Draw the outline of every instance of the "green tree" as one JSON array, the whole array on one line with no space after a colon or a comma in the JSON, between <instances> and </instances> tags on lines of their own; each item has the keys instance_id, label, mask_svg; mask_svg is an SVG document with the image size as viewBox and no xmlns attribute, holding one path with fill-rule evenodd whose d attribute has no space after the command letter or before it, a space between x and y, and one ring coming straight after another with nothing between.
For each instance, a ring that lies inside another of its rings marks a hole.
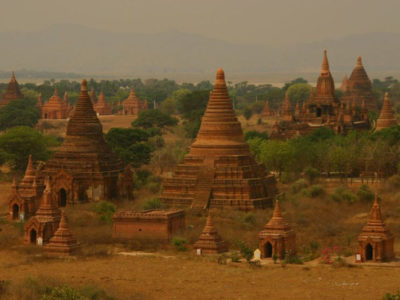
<instances>
[{"instance_id":1,"label":"green tree","mask_svg":"<svg viewBox=\"0 0 400 300\"><path fill-rule=\"evenodd\" d=\"M36 105L36 101L31 100L27 99L18 99L11 102L0 110L0 130L4 130L16 126L26 126L33 127L38 121L40 117L39 109Z\"/></svg>"},{"instance_id":2,"label":"green tree","mask_svg":"<svg viewBox=\"0 0 400 300\"><path fill-rule=\"evenodd\" d=\"M32 128L24 126L12 128L2 135L0 137L0 162L2 163L6 162L12 166L15 170L24 170L26 166L28 157L31 154L34 160L41 160L46 161L51 156L51 148L60 145L56 138L49 136L44 136L38 131Z\"/></svg>"},{"instance_id":3,"label":"green tree","mask_svg":"<svg viewBox=\"0 0 400 300\"><path fill-rule=\"evenodd\" d=\"M297 84L292 84L288 89L289 97L291 102L293 106L297 103L301 104L300 105L309 98L311 89L311 86L305 83L295 83Z\"/></svg>"},{"instance_id":4,"label":"green tree","mask_svg":"<svg viewBox=\"0 0 400 300\"><path fill-rule=\"evenodd\" d=\"M145 110L141 112L136 120L132 122L132 126L135 127L149 128L154 127L163 128L167 126L174 126L178 124L178 119L170 116L169 115L164 113L157 109L152 109L148 110Z\"/></svg>"}]
</instances>

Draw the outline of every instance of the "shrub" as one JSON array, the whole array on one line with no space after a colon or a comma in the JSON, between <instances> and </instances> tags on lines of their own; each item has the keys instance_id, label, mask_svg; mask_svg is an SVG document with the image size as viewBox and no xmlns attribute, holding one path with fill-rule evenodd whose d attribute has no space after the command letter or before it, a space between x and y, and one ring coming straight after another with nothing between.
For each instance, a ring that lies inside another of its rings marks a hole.
<instances>
[{"instance_id":1,"label":"shrub","mask_svg":"<svg viewBox=\"0 0 400 300\"><path fill-rule=\"evenodd\" d=\"M340 202L344 201L350 204L357 202L359 200L358 197L349 190L343 187L337 187L334 192L331 196L331 199L336 202Z\"/></svg>"},{"instance_id":2,"label":"shrub","mask_svg":"<svg viewBox=\"0 0 400 300\"><path fill-rule=\"evenodd\" d=\"M389 184L391 188L396 188L396 189L400 188L400 175L395 175L391 176L388 180L388 184Z\"/></svg>"},{"instance_id":3,"label":"shrub","mask_svg":"<svg viewBox=\"0 0 400 300\"><path fill-rule=\"evenodd\" d=\"M266 132L252 131L247 131L244 136L245 140L247 141L251 139L258 138L262 139L263 140L268 140L268 134Z\"/></svg>"},{"instance_id":4,"label":"shrub","mask_svg":"<svg viewBox=\"0 0 400 300\"><path fill-rule=\"evenodd\" d=\"M285 259L284 257L285 264L303 264L303 262L301 258L297 255L286 252L285 255Z\"/></svg>"},{"instance_id":5,"label":"shrub","mask_svg":"<svg viewBox=\"0 0 400 300\"><path fill-rule=\"evenodd\" d=\"M140 189L141 188L147 184L148 177L151 176L151 172L147 170L137 170L135 173L134 184L134 186L136 189Z\"/></svg>"},{"instance_id":6,"label":"shrub","mask_svg":"<svg viewBox=\"0 0 400 300\"><path fill-rule=\"evenodd\" d=\"M303 179L299 179L290 186L291 191L294 195L295 194L299 192L308 186L307 181Z\"/></svg>"},{"instance_id":7,"label":"shrub","mask_svg":"<svg viewBox=\"0 0 400 300\"><path fill-rule=\"evenodd\" d=\"M244 216L243 221L245 223L254 225L256 223L256 219L253 213L248 213Z\"/></svg>"},{"instance_id":8,"label":"shrub","mask_svg":"<svg viewBox=\"0 0 400 300\"><path fill-rule=\"evenodd\" d=\"M247 245L242 241L238 241L237 244L238 247L242 256L249 262L253 257L254 249L253 249Z\"/></svg>"},{"instance_id":9,"label":"shrub","mask_svg":"<svg viewBox=\"0 0 400 300\"><path fill-rule=\"evenodd\" d=\"M172 242L173 246L179 251L186 251L186 239L185 239L181 237L173 237Z\"/></svg>"},{"instance_id":10,"label":"shrub","mask_svg":"<svg viewBox=\"0 0 400 300\"><path fill-rule=\"evenodd\" d=\"M396 294L386 293L383 298L383 300L400 300L400 292L399 290Z\"/></svg>"},{"instance_id":11,"label":"shrub","mask_svg":"<svg viewBox=\"0 0 400 300\"><path fill-rule=\"evenodd\" d=\"M313 185L305 189L303 189L303 193L305 196L313 198L323 195L325 192L322 186L320 185Z\"/></svg>"},{"instance_id":12,"label":"shrub","mask_svg":"<svg viewBox=\"0 0 400 300\"><path fill-rule=\"evenodd\" d=\"M100 215L100 219L103 223L110 224L112 223L112 219L113 215L116 211L116 207L113 203L105 201L100 201L102 202L97 203L94 210Z\"/></svg>"},{"instance_id":13,"label":"shrub","mask_svg":"<svg viewBox=\"0 0 400 300\"><path fill-rule=\"evenodd\" d=\"M238 262L240 261L240 257L239 253L235 251L235 252L232 253L230 257L233 263L234 262Z\"/></svg>"},{"instance_id":14,"label":"shrub","mask_svg":"<svg viewBox=\"0 0 400 300\"><path fill-rule=\"evenodd\" d=\"M375 196L374 194L369 187L369 186L364 184L358 189L357 194L358 199L365 202L369 202L373 201Z\"/></svg>"},{"instance_id":15,"label":"shrub","mask_svg":"<svg viewBox=\"0 0 400 300\"><path fill-rule=\"evenodd\" d=\"M160 209L165 208L165 206L161 201L159 198L152 198L148 200L143 204L143 209L145 210L156 209Z\"/></svg>"},{"instance_id":16,"label":"shrub","mask_svg":"<svg viewBox=\"0 0 400 300\"><path fill-rule=\"evenodd\" d=\"M305 169L304 173L306 178L309 182L311 184L315 182L315 180L319 178L320 177L320 173L319 170L316 169L311 167L309 167Z\"/></svg>"}]
</instances>

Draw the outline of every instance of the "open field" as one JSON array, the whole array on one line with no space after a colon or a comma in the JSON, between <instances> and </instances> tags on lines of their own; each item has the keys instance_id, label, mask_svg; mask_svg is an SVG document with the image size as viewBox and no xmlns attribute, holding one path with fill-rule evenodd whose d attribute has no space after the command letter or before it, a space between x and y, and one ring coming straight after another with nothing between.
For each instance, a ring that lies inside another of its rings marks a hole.
<instances>
[{"instance_id":1,"label":"open field","mask_svg":"<svg viewBox=\"0 0 400 300\"><path fill-rule=\"evenodd\" d=\"M396 292L399 288L400 268L370 267L350 267L335 268L325 265L318 265L314 267L307 267L299 265L288 265L282 268L279 264L260 268L253 268L243 263L231 263L227 265L220 265L209 258L198 258L187 254L172 258L168 258L152 256L125 256L117 255L74 260L45 260L40 258L21 256L18 252L2 250L0 257L0 277L4 280L11 280L10 287L11 292L14 284L20 284L28 277L50 282L68 283L73 286L92 285L103 288L108 294L118 299L260 299L268 297L276 299L381 299L386 292ZM8 295L6 299L17 299Z\"/></svg>"}]
</instances>

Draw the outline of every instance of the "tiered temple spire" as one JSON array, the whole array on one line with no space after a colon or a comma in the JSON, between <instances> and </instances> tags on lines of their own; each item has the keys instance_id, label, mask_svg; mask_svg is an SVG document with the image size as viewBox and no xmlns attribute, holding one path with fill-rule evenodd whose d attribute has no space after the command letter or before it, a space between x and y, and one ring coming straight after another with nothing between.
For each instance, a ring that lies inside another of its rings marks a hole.
<instances>
[{"instance_id":1,"label":"tiered temple spire","mask_svg":"<svg viewBox=\"0 0 400 300\"><path fill-rule=\"evenodd\" d=\"M378 119L377 122L376 130L380 130L386 128L397 125L397 121L394 115L394 114L391 103L390 102L388 93L386 91L384 98L384 100L382 108Z\"/></svg>"},{"instance_id":2,"label":"tiered temple spire","mask_svg":"<svg viewBox=\"0 0 400 300\"><path fill-rule=\"evenodd\" d=\"M232 206L244 210L249 210L258 207L264 207L270 203L273 196L276 192L275 180L273 176L267 176L263 167L255 162L248 145L244 139L242 129L233 109L226 85L224 70L218 69L213 90L210 94L208 105L204 114L198 134L188 153L184 158L184 162L176 167L173 177L163 179L163 193L161 197L164 202L171 205L190 205L194 208L200 208Z\"/></svg>"},{"instance_id":3,"label":"tiered temple spire","mask_svg":"<svg viewBox=\"0 0 400 300\"><path fill-rule=\"evenodd\" d=\"M207 218L206 224L198 240L193 247L196 251L200 248L201 254L216 254L228 251L226 243L222 240L214 226L210 214Z\"/></svg>"}]
</instances>

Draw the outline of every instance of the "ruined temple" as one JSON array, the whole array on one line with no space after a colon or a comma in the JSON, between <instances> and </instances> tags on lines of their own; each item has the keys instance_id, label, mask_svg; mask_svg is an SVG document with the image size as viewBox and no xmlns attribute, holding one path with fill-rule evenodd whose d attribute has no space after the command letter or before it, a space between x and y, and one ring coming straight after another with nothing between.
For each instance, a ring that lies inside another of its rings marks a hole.
<instances>
[{"instance_id":1,"label":"ruined temple","mask_svg":"<svg viewBox=\"0 0 400 300\"><path fill-rule=\"evenodd\" d=\"M276 202L272 217L261 232L258 235L260 241L259 244L259 248L261 251L261 258L267 258L275 256L280 259L284 258L286 253L292 254L296 254L296 236L294 231L290 227L283 217L281 213L278 201Z\"/></svg>"},{"instance_id":2,"label":"ruined temple","mask_svg":"<svg viewBox=\"0 0 400 300\"><path fill-rule=\"evenodd\" d=\"M61 218L58 228L55 232L53 237L51 237L48 244L43 247L45 254L51 256L70 256L76 253L80 246L77 241L72 235L68 227L66 216L64 211L62 211Z\"/></svg>"},{"instance_id":3,"label":"ruined temple","mask_svg":"<svg viewBox=\"0 0 400 300\"><path fill-rule=\"evenodd\" d=\"M351 103L354 101L357 106L361 106L363 101L365 101L366 108L369 110L373 110L377 111L378 107L378 100L373 93L371 80L369 78L362 63L361 57L359 56L355 67L352 72L347 82L346 89L344 90L344 94L341 100L344 104Z\"/></svg>"},{"instance_id":4,"label":"ruined temple","mask_svg":"<svg viewBox=\"0 0 400 300\"><path fill-rule=\"evenodd\" d=\"M103 135L102 126L94 110L88 94L86 80L82 80L80 95L72 116L67 125L67 129L66 136L60 148L46 164L43 172L46 176L50 176L52 188L58 199L59 206L64 206L68 203L74 203L80 201L85 201L105 199L105 200L115 198L118 194L117 188L119 173L124 171L122 163L118 157L113 153L108 145L105 141Z\"/></svg>"},{"instance_id":5,"label":"ruined temple","mask_svg":"<svg viewBox=\"0 0 400 300\"><path fill-rule=\"evenodd\" d=\"M379 116L377 120L376 129L377 131L382 129L391 127L397 125L397 120L394 114L391 103L390 102L388 93L385 93L383 105Z\"/></svg>"},{"instance_id":6,"label":"ruined temple","mask_svg":"<svg viewBox=\"0 0 400 300\"><path fill-rule=\"evenodd\" d=\"M376 196L370 213L368 223L363 227L362 231L358 237L359 249L361 257L361 261L365 262L368 261L378 262L390 260L394 257L394 237L390 230L386 226L382 218L380 207L377 196Z\"/></svg>"},{"instance_id":7,"label":"ruined temple","mask_svg":"<svg viewBox=\"0 0 400 300\"><path fill-rule=\"evenodd\" d=\"M193 246L194 249L200 254L216 254L229 251L225 242L221 238L212 223L210 214L207 218L206 224L199 238Z\"/></svg>"},{"instance_id":8,"label":"ruined temple","mask_svg":"<svg viewBox=\"0 0 400 300\"><path fill-rule=\"evenodd\" d=\"M30 218L24 226L25 233L24 237L25 243L29 244L36 244L41 245L48 242L55 232L57 230L61 216L61 211L57 207L53 198L53 195L49 178L45 179L45 189L42 196L42 200L38 210L36 211L35 215Z\"/></svg>"},{"instance_id":9,"label":"ruined temple","mask_svg":"<svg viewBox=\"0 0 400 300\"><path fill-rule=\"evenodd\" d=\"M20 99L24 98L24 96L21 92L17 80L16 80L14 72L12 72L12 75L6 91L2 94L2 96L0 100L0 109L8 104L13 100Z\"/></svg>"},{"instance_id":10,"label":"ruined temple","mask_svg":"<svg viewBox=\"0 0 400 300\"><path fill-rule=\"evenodd\" d=\"M263 110L261 114L262 117L269 117L274 115L274 112L270 109L269 102L270 101L266 100Z\"/></svg>"},{"instance_id":11,"label":"ruined temple","mask_svg":"<svg viewBox=\"0 0 400 300\"><path fill-rule=\"evenodd\" d=\"M42 103L42 96L43 95L39 94L38 103L38 105L40 105L41 114L41 118L44 119L65 119L69 117L70 111L70 105L69 105L67 93L65 93L64 98L64 100L59 97L57 88L55 88L54 93L45 104Z\"/></svg>"},{"instance_id":12,"label":"ruined temple","mask_svg":"<svg viewBox=\"0 0 400 300\"><path fill-rule=\"evenodd\" d=\"M358 110L356 99L347 102L339 101L335 93L335 84L329 66L326 49L324 51L320 75L318 78L317 84L315 89L311 89L309 99L305 101L301 104L297 102L294 112L290 105L289 95L287 93L281 109L280 122L274 126L271 135L271 139L287 139L310 133L314 130L321 127L327 127L344 134L351 130L364 130L370 128L368 116L368 110L364 101L362 101ZM348 83L344 80L344 89Z\"/></svg>"},{"instance_id":13,"label":"ruined temple","mask_svg":"<svg viewBox=\"0 0 400 300\"><path fill-rule=\"evenodd\" d=\"M267 174L264 166L255 162L248 145L244 139L242 129L233 109L226 86L224 70L218 69L215 84L210 96L206 110L203 116L198 134L183 162L176 167L173 176L163 179L163 191L161 197L162 201L168 205L189 206L198 209L205 209L213 207L232 207L244 210L248 210L265 207L271 204L272 200L276 193L275 177Z\"/></svg>"},{"instance_id":14,"label":"ruined temple","mask_svg":"<svg viewBox=\"0 0 400 300\"><path fill-rule=\"evenodd\" d=\"M148 106L147 101L142 102L136 95L133 87L132 87L130 92L129 97L122 102L122 109L121 114L126 115L131 115L138 116L141 111L148 109Z\"/></svg>"},{"instance_id":15,"label":"ruined temple","mask_svg":"<svg viewBox=\"0 0 400 300\"><path fill-rule=\"evenodd\" d=\"M12 190L10 195L8 199L9 207L9 218L12 220L24 220L29 217L33 215L36 211L40 203L42 194L44 189L43 180L41 176L38 176L38 171L34 168L33 163L32 157L33 156L29 155L27 167L23 178L18 184L14 178L12 186Z\"/></svg>"},{"instance_id":16,"label":"ruined temple","mask_svg":"<svg viewBox=\"0 0 400 300\"><path fill-rule=\"evenodd\" d=\"M94 109L98 115L111 115L112 113L112 108L106 103L103 91L101 91L97 102L94 105Z\"/></svg>"}]
</instances>

